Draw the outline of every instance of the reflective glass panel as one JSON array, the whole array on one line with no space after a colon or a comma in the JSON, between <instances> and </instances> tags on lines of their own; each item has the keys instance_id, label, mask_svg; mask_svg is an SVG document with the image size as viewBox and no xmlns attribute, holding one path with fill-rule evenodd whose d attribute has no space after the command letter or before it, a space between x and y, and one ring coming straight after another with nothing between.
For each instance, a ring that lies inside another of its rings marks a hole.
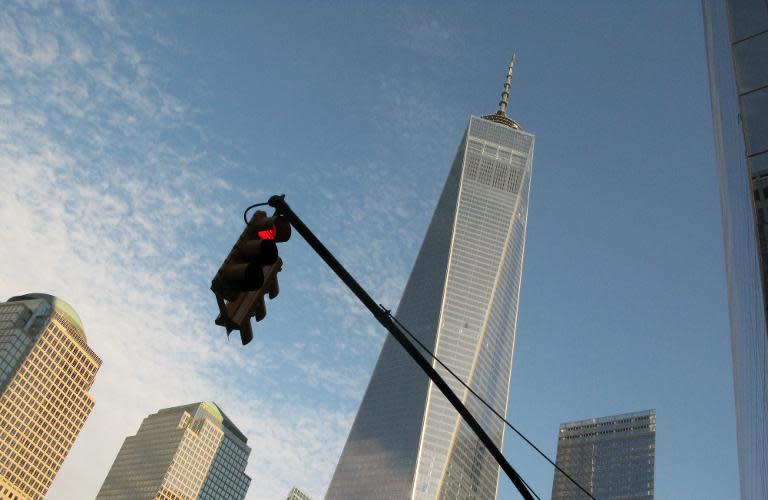
<instances>
[{"instance_id":1,"label":"reflective glass panel","mask_svg":"<svg viewBox=\"0 0 768 500\"><path fill-rule=\"evenodd\" d=\"M748 156L768 150L768 88L767 88L748 94L742 97L742 106L747 135Z\"/></svg>"},{"instance_id":2,"label":"reflective glass panel","mask_svg":"<svg viewBox=\"0 0 768 500\"><path fill-rule=\"evenodd\" d=\"M728 3L731 18L734 40L741 40L747 37L768 29L768 6L764 0L731 0Z\"/></svg>"},{"instance_id":3,"label":"reflective glass panel","mask_svg":"<svg viewBox=\"0 0 768 500\"><path fill-rule=\"evenodd\" d=\"M734 45L734 55L737 68L737 75L740 93L745 93L768 85L768 32L761 35L746 40Z\"/></svg>"}]
</instances>

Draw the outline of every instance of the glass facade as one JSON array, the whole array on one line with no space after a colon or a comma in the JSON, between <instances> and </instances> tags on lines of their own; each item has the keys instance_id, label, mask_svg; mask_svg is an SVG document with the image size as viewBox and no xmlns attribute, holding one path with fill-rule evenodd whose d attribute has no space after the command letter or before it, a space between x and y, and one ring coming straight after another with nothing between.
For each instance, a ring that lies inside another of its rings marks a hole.
<instances>
[{"instance_id":1,"label":"glass facade","mask_svg":"<svg viewBox=\"0 0 768 500\"><path fill-rule=\"evenodd\" d=\"M204 402L194 404L165 409L144 419L136 435L126 438L96 498L101 499L123 500L155 499L159 500L212 499L244 499L251 479L244 473L250 451L245 437L213 402Z\"/></svg>"},{"instance_id":2,"label":"glass facade","mask_svg":"<svg viewBox=\"0 0 768 500\"><path fill-rule=\"evenodd\" d=\"M715 149L720 188L730 320L741 494L744 500L768 499L768 330L766 326L768 267L766 244L768 240L768 136L768 3L764 0L704 0L703 4L715 141Z\"/></svg>"},{"instance_id":3,"label":"glass facade","mask_svg":"<svg viewBox=\"0 0 768 500\"><path fill-rule=\"evenodd\" d=\"M655 438L656 424L655 410L639 412L560 424L556 464L596 498L605 499L652 500L654 496ZM584 500L585 494L560 472L555 470L551 500Z\"/></svg>"},{"instance_id":4,"label":"glass facade","mask_svg":"<svg viewBox=\"0 0 768 500\"><path fill-rule=\"evenodd\" d=\"M67 303L53 296L44 294L30 294L11 298L0 306L0 499L42 499L46 493L95 403L89 392L101 363L99 357L88 347L79 316Z\"/></svg>"},{"instance_id":5,"label":"glass facade","mask_svg":"<svg viewBox=\"0 0 768 500\"><path fill-rule=\"evenodd\" d=\"M198 498L202 500L235 499L241 499L245 497L250 483L250 478L244 472L251 449L246 444L245 436L238 435L225 424L223 429L224 433L219 450L216 454L205 482Z\"/></svg>"},{"instance_id":6,"label":"glass facade","mask_svg":"<svg viewBox=\"0 0 768 500\"><path fill-rule=\"evenodd\" d=\"M534 138L501 113L481 118L472 116L455 158L398 308L397 318L455 372L495 408L506 409L510 381L524 249ZM328 490L326 499L483 499L496 497L499 466L442 394L391 337L387 337ZM441 367L434 366L468 407L500 448L504 433L503 424L475 399Z\"/></svg>"}]
</instances>

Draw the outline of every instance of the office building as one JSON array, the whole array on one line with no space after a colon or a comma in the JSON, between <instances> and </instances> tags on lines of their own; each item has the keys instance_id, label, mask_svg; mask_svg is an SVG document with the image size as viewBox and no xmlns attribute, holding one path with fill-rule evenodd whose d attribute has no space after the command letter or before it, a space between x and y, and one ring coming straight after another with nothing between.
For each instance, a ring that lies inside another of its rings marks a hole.
<instances>
[{"instance_id":1,"label":"office building","mask_svg":"<svg viewBox=\"0 0 768 500\"><path fill-rule=\"evenodd\" d=\"M559 432L556 464L597 499L653 500L654 495L655 434L656 424L655 409L646 411L585 420L561 424ZM585 494L559 471L555 470L551 500L584 500Z\"/></svg>"},{"instance_id":2,"label":"office building","mask_svg":"<svg viewBox=\"0 0 768 500\"><path fill-rule=\"evenodd\" d=\"M506 115L514 58L509 68L497 114L470 118L395 316L434 353L494 407L504 412L507 406L523 260L534 138ZM326 499L374 499L495 498L500 467L442 394L392 337L386 339L329 487ZM501 448L504 426L441 367L434 366Z\"/></svg>"},{"instance_id":3,"label":"office building","mask_svg":"<svg viewBox=\"0 0 768 500\"><path fill-rule=\"evenodd\" d=\"M96 498L115 500L176 500L189 499L212 500L217 499L242 500L246 495L250 482L245 470L250 451L246 438L212 401L164 409L144 419L136 435L126 438Z\"/></svg>"},{"instance_id":4,"label":"office building","mask_svg":"<svg viewBox=\"0 0 768 500\"><path fill-rule=\"evenodd\" d=\"M764 0L703 0L705 30L715 141L715 149L720 191L730 323L730 332L736 412L736 424L741 494L742 500L763 500L768 498L768 329L766 325L768 278L768 133L768 3Z\"/></svg>"},{"instance_id":5,"label":"office building","mask_svg":"<svg viewBox=\"0 0 768 500\"><path fill-rule=\"evenodd\" d=\"M293 488L292 488L288 495L287 500L312 500L310 497L299 489L295 487Z\"/></svg>"},{"instance_id":6,"label":"office building","mask_svg":"<svg viewBox=\"0 0 768 500\"><path fill-rule=\"evenodd\" d=\"M89 348L79 316L71 306L62 300L47 294L34 293L11 298L0 305L0 499L40 499L44 497L95 403L89 392L101 363L99 357Z\"/></svg>"}]
</instances>

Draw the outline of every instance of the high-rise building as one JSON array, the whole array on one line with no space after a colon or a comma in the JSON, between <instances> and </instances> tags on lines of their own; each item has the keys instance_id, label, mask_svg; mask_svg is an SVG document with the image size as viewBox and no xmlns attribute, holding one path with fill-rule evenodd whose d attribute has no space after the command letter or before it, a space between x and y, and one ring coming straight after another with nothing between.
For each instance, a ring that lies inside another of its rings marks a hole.
<instances>
[{"instance_id":1,"label":"high-rise building","mask_svg":"<svg viewBox=\"0 0 768 500\"><path fill-rule=\"evenodd\" d=\"M312 500L309 496L299 489L295 487L293 488L292 488L288 495L287 500Z\"/></svg>"},{"instance_id":2,"label":"high-rise building","mask_svg":"<svg viewBox=\"0 0 768 500\"><path fill-rule=\"evenodd\" d=\"M609 499L653 500L654 495L655 436L656 420L655 410L646 411L585 420L561 424L559 432L556 464L597 499ZM584 500L585 494L560 472L556 470L553 483L552 500Z\"/></svg>"},{"instance_id":3,"label":"high-rise building","mask_svg":"<svg viewBox=\"0 0 768 500\"><path fill-rule=\"evenodd\" d=\"M0 305L0 499L40 499L44 497L95 403L89 392L101 363L100 358L88 347L80 317L68 303L50 295L34 293L11 298Z\"/></svg>"},{"instance_id":4,"label":"high-rise building","mask_svg":"<svg viewBox=\"0 0 768 500\"><path fill-rule=\"evenodd\" d=\"M768 498L768 329L766 325L768 277L768 2L764 0L703 0L704 18L715 141L715 149L719 179L729 307L741 495L743 500L762 500Z\"/></svg>"},{"instance_id":5,"label":"high-rise building","mask_svg":"<svg viewBox=\"0 0 768 500\"><path fill-rule=\"evenodd\" d=\"M247 445L247 439L213 402L209 401L164 409L144 419L136 435L126 438L96 498L115 500L175 500L194 499L207 500L222 499L241 500L245 497L251 480L244 472L251 449Z\"/></svg>"},{"instance_id":6,"label":"high-rise building","mask_svg":"<svg viewBox=\"0 0 768 500\"><path fill-rule=\"evenodd\" d=\"M470 118L395 316L457 374L494 407L504 412L507 406L523 260L534 137L505 115L514 64L514 58L508 72L497 114ZM378 499L496 498L499 467L488 451L441 393L392 337L387 337L329 487L326 499ZM478 420L496 444L501 448L504 426L441 367L434 366Z\"/></svg>"}]
</instances>

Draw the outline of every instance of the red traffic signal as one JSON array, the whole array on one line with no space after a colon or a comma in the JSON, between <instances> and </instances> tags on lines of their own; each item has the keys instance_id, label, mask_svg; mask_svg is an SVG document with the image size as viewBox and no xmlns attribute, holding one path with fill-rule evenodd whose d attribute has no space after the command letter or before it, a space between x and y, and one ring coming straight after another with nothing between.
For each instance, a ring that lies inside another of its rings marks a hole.
<instances>
[{"instance_id":1,"label":"red traffic signal","mask_svg":"<svg viewBox=\"0 0 768 500\"><path fill-rule=\"evenodd\" d=\"M275 216L267 219L272 220L272 225L270 228L258 231L257 234L261 240L271 240L277 243L285 242L291 237L291 227L289 222L285 217L279 216Z\"/></svg>"},{"instance_id":2,"label":"red traffic signal","mask_svg":"<svg viewBox=\"0 0 768 500\"><path fill-rule=\"evenodd\" d=\"M226 328L228 334L233 330L240 331L243 346L253 339L250 317L254 316L258 322L266 316L265 293L272 299L280 292L276 274L282 269L282 261L279 257L276 243L287 241L291 234L291 226L287 219L278 215L269 218L263 211L256 211L211 282L211 289L215 294L220 313L215 323Z\"/></svg>"}]
</instances>

